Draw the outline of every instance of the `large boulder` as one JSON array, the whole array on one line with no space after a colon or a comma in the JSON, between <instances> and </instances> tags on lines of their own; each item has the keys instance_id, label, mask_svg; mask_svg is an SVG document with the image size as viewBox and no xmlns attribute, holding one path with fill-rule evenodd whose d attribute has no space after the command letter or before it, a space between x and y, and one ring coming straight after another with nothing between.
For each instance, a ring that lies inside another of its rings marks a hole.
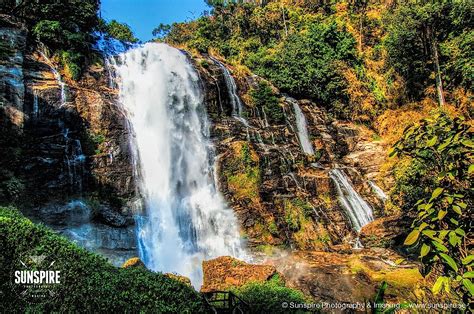
<instances>
[{"instance_id":1,"label":"large boulder","mask_svg":"<svg viewBox=\"0 0 474 314\"><path fill-rule=\"evenodd\" d=\"M229 256L223 256L212 260L204 261L203 264L203 284L201 288L201 292L224 291L228 290L234 287L242 286L250 282L264 282L270 280L274 275L278 274L276 268L270 265L257 265L249 264Z\"/></svg>"}]
</instances>

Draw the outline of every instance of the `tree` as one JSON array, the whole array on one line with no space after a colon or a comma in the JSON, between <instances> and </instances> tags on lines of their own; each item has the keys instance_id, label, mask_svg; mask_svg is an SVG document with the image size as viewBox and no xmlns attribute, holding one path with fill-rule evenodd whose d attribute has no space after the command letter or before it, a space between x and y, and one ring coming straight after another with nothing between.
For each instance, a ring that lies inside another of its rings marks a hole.
<instances>
[{"instance_id":1,"label":"tree","mask_svg":"<svg viewBox=\"0 0 474 314\"><path fill-rule=\"evenodd\" d=\"M115 20L113 20L108 23L106 27L106 31L108 35L119 40L127 42L134 43L138 42L138 40L134 35L130 27L130 26L125 23L121 23Z\"/></svg>"},{"instance_id":2,"label":"tree","mask_svg":"<svg viewBox=\"0 0 474 314\"><path fill-rule=\"evenodd\" d=\"M405 1L397 7L393 13L388 16L388 36L385 42L389 55L390 64L406 79L409 97L417 98L423 95L423 91L431 82L433 76L440 106L445 106L444 76L447 75L443 62L448 62L451 56L440 54L440 48L446 40L462 35L465 31L470 29L469 1Z\"/></svg>"},{"instance_id":3,"label":"tree","mask_svg":"<svg viewBox=\"0 0 474 314\"><path fill-rule=\"evenodd\" d=\"M153 28L152 35L161 39L167 36L171 30L172 25L160 23L159 26L154 29Z\"/></svg>"},{"instance_id":4,"label":"tree","mask_svg":"<svg viewBox=\"0 0 474 314\"><path fill-rule=\"evenodd\" d=\"M425 191L424 196L417 201L411 210L415 212L411 230L405 241L405 245L411 246L419 250L419 257L423 264L422 275L433 274L437 278L432 290L435 295L443 291L448 293L453 292L467 304L469 299L474 297L474 286L472 282L474 261L472 242L472 234L470 230L472 207L474 203L474 188L473 184L474 168L474 135L469 126L461 116L453 119L443 112L430 119L426 119L405 130L404 135L394 146L391 155L409 159L424 168L424 176L430 177L430 180L417 179L420 181L433 183L424 187Z\"/></svg>"}]
</instances>

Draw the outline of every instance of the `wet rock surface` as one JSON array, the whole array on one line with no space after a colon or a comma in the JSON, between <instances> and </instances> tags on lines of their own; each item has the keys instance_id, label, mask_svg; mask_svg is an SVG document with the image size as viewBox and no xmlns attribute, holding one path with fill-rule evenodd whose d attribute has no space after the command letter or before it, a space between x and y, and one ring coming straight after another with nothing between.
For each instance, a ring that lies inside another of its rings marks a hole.
<instances>
[{"instance_id":1,"label":"wet rock surface","mask_svg":"<svg viewBox=\"0 0 474 314\"><path fill-rule=\"evenodd\" d=\"M269 265L257 265L249 264L234 258L227 256L221 257L203 262L203 284L201 288L201 292L224 291L228 290L234 287L242 286L250 282L264 282L269 280L277 274L276 267Z\"/></svg>"},{"instance_id":2,"label":"wet rock surface","mask_svg":"<svg viewBox=\"0 0 474 314\"><path fill-rule=\"evenodd\" d=\"M379 249L352 250L339 248L338 252L308 252L303 251L291 253L285 256L269 259L265 262L274 265L285 278L288 286L299 289L319 302L338 303L354 303L372 300L384 280L388 283L389 287L385 294L385 301L391 303L416 299L414 292L424 284L416 264L398 265L394 262L401 258L391 250Z\"/></svg>"},{"instance_id":3,"label":"wet rock surface","mask_svg":"<svg viewBox=\"0 0 474 314\"><path fill-rule=\"evenodd\" d=\"M209 115L213 122L211 131L217 154L219 187L237 214L246 233L250 245L257 249L267 245L284 245L290 248L327 250L330 246L350 241L356 236L338 201L336 188L328 173L333 168L343 168L358 192L374 207L377 215L382 212L383 204L374 193L369 184L369 179L376 179L379 168L384 158L383 144L371 139L373 132L350 123L332 120L324 110L309 100L295 100L276 92L280 98L279 103L285 119L279 121L269 120L259 109L251 104L249 93L261 79L255 76L236 79L241 99L245 100L243 110L248 126L232 115L233 109L227 98L228 90L224 74L214 60L205 56L195 62L204 84ZM305 154L301 147L294 107L294 100L305 116L310 142L314 150L314 155Z\"/></svg>"}]
</instances>

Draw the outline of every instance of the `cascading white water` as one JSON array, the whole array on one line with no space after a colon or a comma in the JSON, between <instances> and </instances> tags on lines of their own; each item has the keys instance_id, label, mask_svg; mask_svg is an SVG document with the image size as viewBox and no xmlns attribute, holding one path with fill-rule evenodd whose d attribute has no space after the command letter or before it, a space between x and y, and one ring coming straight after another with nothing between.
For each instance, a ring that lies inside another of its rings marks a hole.
<instances>
[{"instance_id":1,"label":"cascading white water","mask_svg":"<svg viewBox=\"0 0 474 314\"><path fill-rule=\"evenodd\" d=\"M380 187L375 184L375 182L371 181L369 181L369 184L371 187L376 196L383 202L385 202L388 198L388 197Z\"/></svg>"},{"instance_id":2,"label":"cascading white water","mask_svg":"<svg viewBox=\"0 0 474 314\"><path fill-rule=\"evenodd\" d=\"M243 104L238 95L236 82L235 81L227 67L215 58L211 58L220 68L222 70L228 91L230 101L231 101L233 111L232 114L236 119L242 122L245 126L249 126L248 122L243 116Z\"/></svg>"},{"instance_id":3,"label":"cascading white water","mask_svg":"<svg viewBox=\"0 0 474 314\"><path fill-rule=\"evenodd\" d=\"M36 89L33 89L33 116L35 119L38 118L39 114L39 105L38 94Z\"/></svg>"},{"instance_id":4,"label":"cascading white water","mask_svg":"<svg viewBox=\"0 0 474 314\"><path fill-rule=\"evenodd\" d=\"M241 247L238 224L233 212L226 204L216 187L212 177L214 172L214 156L213 147L209 140L209 127L200 87L198 74L182 52L164 44L148 43L141 47L133 49L121 55L117 63L116 72L119 79L120 99L128 115L134 135L131 141L132 149L136 150L138 158L140 189L144 198L146 215L137 218L140 256L148 267L155 271L175 272L189 277L198 288L202 281L201 264L203 260L223 255L230 255L242 258L244 253Z\"/></svg>"},{"instance_id":5,"label":"cascading white water","mask_svg":"<svg viewBox=\"0 0 474 314\"><path fill-rule=\"evenodd\" d=\"M306 119L297 101L293 98L287 97L287 101L288 101L292 104L294 109L298 134L299 141L304 153L308 155L314 155L314 150L310 141L308 132Z\"/></svg>"},{"instance_id":6,"label":"cascading white water","mask_svg":"<svg viewBox=\"0 0 474 314\"><path fill-rule=\"evenodd\" d=\"M359 232L363 226L374 220L371 207L368 204L354 189L348 178L342 170L338 169L332 169L329 173L336 186L338 193L338 198L342 206L349 218L355 230Z\"/></svg>"},{"instance_id":7,"label":"cascading white water","mask_svg":"<svg viewBox=\"0 0 474 314\"><path fill-rule=\"evenodd\" d=\"M51 61L43 52L39 52L41 56L45 59L46 63L50 68L60 88L60 101L61 101L60 105L62 106L65 104L66 100L66 84L62 81L61 76L57 70L56 70Z\"/></svg>"}]
</instances>

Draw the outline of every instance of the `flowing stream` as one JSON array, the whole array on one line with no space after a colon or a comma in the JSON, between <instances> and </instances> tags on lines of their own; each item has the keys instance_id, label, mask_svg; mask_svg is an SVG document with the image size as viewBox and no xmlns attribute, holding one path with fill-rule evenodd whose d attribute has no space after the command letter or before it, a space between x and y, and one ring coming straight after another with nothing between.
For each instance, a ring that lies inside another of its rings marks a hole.
<instances>
[{"instance_id":1,"label":"flowing stream","mask_svg":"<svg viewBox=\"0 0 474 314\"><path fill-rule=\"evenodd\" d=\"M308 132L307 128L307 124L305 116L300 107L297 101L293 98L287 97L287 100L292 104L294 109L298 134L299 141L304 153L308 155L314 155L314 150L310 141Z\"/></svg>"},{"instance_id":2,"label":"flowing stream","mask_svg":"<svg viewBox=\"0 0 474 314\"><path fill-rule=\"evenodd\" d=\"M359 232L363 226L374 220L372 210L368 203L356 192L345 173L339 169L332 169L330 172L330 176L336 186L338 193L338 199L350 220L354 229Z\"/></svg>"},{"instance_id":3,"label":"flowing stream","mask_svg":"<svg viewBox=\"0 0 474 314\"><path fill-rule=\"evenodd\" d=\"M242 258L244 254L240 239L237 219L217 189L213 178L215 165L214 148L209 139L209 125L198 75L183 52L163 44L149 43L121 54L118 58L116 69L120 91L120 101L127 113L133 132L131 140L132 149L135 150L139 187L144 200L144 214L137 217L138 244L140 256L148 268L156 271L173 272L189 277L196 288L202 283L201 261L219 256L228 255Z\"/></svg>"}]
</instances>

